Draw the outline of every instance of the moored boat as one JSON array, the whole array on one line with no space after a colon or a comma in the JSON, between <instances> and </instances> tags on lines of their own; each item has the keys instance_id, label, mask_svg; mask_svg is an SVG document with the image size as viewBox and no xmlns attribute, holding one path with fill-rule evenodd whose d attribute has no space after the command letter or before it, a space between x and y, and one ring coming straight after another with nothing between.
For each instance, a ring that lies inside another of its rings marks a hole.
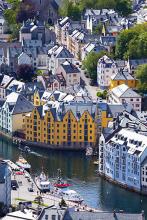
<instances>
[{"instance_id":1,"label":"moored boat","mask_svg":"<svg viewBox=\"0 0 147 220\"><path fill-rule=\"evenodd\" d=\"M41 192L46 192L50 191L51 184L50 183L50 182L44 172L42 171L40 175L41 176L39 176L35 178L35 182L38 188Z\"/></svg>"},{"instance_id":2,"label":"moored boat","mask_svg":"<svg viewBox=\"0 0 147 220\"><path fill-rule=\"evenodd\" d=\"M61 174L61 169L56 170L58 171L58 175L57 179L54 183L54 185L53 183L54 187L61 188L66 188L72 185L68 183L62 179Z\"/></svg>"},{"instance_id":3,"label":"moored boat","mask_svg":"<svg viewBox=\"0 0 147 220\"><path fill-rule=\"evenodd\" d=\"M86 156L92 156L93 152L93 148L89 146L89 147L86 148Z\"/></svg>"},{"instance_id":4,"label":"moored boat","mask_svg":"<svg viewBox=\"0 0 147 220\"><path fill-rule=\"evenodd\" d=\"M19 156L19 158L16 162L16 165L25 170L30 170L31 166L22 156Z\"/></svg>"},{"instance_id":5,"label":"moored boat","mask_svg":"<svg viewBox=\"0 0 147 220\"><path fill-rule=\"evenodd\" d=\"M99 160L97 160L92 163L95 165L99 165Z\"/></svg>"},{"instance_id":6,"label":"moored boat","mask_svg":"<svg viewBox=\"0 0 147 220\"><path fill-rule=\"evenodd\" d=\"M22 152L28 153L32 151L31 150L28 146L20 147L20 145L18 149Z\"/></svg>"},{"instance_id":7,"label":"moored boat","mask_svg":"<svg viewBox=\"0 0 147 220\"><path fill-rule=\"evenodd\" d=\"M59 196L65 200L65 201L69 201L78 203L82 203L84 200L83 199L76 191L67 189L66 190L58 189L57 194Z\"/></svg>"}]
</instances>

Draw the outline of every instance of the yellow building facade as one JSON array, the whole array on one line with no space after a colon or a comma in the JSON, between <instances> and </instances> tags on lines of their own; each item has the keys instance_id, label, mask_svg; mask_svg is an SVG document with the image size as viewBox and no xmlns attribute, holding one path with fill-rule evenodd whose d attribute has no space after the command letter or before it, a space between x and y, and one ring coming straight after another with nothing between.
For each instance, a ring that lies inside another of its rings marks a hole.
<instances>
[{"instance_id":1,"label":"yellow building facade","mask_svg":"<svg viewBox=\"0 0 147 220\"><path fill-rule=\"evenodd\" d=\"M112 89L122 84L125 84L129 86L127 87L134 88L135 88L137 84L137 80L136 79L132 80L134 79L130 80L121 80L111 79L110 85L110 89Z\"/></svg>"},{"instance_id":2,"label":"yellow building facade","mask_svg":"<svg viewBox=\"0 0 147 220\"><path fill-rule=\"evenodd\" d=\"M108 127L108 123L111 121L113 121L113 118L112 117L108 117L107 112L106 111L102 111L101 116L101 127L103 128L107 128Z\"/></svg>"},{"instance_id":3,"label":"yellow building facade","mask_svg":"<svg viewBox=\"0 0 147 220\"><path fill-rule=\"evenodd\" d=\"M39 107L35 107L31 114L28 114L25 118L25 132L26 140L34 142L39 142L51 145L75 145L80 144L80 146L87 145L93 146L96 144L97 138L97 125L95 121L88 111L86 111L77 119L71 110L67 111L64 115L61 116L61 118L56 116L51 110L47 110L44 116L42 118L42 114L40 114L40 109L41 111L42 106L37 106Z\"/></svg>"}]
</instances>

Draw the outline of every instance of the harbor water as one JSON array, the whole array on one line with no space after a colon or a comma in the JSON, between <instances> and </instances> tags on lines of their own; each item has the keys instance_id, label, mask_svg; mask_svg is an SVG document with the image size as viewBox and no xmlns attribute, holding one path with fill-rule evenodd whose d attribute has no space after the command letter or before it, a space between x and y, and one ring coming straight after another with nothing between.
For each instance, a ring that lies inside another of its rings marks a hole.
<instances>
[{"instance_id":1,"label":"harbor water","mask_svg":"<svg viewBox=\"0 0 147 220\"><path fill-rule=\"evenodd\" d=\"M42 167L46 174L51 179L55 177L57 173L57 169L60 168L62 171L62 175L64 179L68 180L68 182L72 184L71 189L73 189L80 193L83 198L88 205L97 209L109 211L110 210L123 210L127 212L140 212L144 209L146 218L147 220L147 196L143 196L136 193L130 192L117 186L110 183L98 176L96 170L97 166L93 164L95 158L87 158L84 153L80 152L55 151L51 150L40 149L32 148L30 153L24 155L25 159L30 163L32 167L31 171L35 176L41 173ZM4 159L9 159L15 162L18 158L20 154L20 151L17 146L12 144L12 142L1 137L0 138L0 157Z\"/></svg>"}]
</instances>

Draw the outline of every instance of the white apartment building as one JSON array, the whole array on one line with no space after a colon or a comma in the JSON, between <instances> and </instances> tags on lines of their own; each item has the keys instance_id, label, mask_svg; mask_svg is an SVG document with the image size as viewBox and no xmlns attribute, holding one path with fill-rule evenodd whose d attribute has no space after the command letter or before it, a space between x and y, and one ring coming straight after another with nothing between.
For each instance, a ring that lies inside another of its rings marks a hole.
<instances>
[{"instance_id":1,"label":"white apartment building","mask_svg":"<svg viewBox=\"0 0 147 220\"><path fill-rule=\"evenodd\" d=\"M108 101L111 103L127 103L131 104L134 110L137 111L141 111L142 97L136 92L131 88L124 84L120 85L116 87L109 91L109 96Z\"/></svg>"},{"instance_id":2,"label":"white apartment building","mask_svg":"<svg viewBox=\"0 0 147 220\"><path fill-rule=\"evenodd\" d=\"M146 183L147 178L143 179L146 176L142 176L143 170L147 168L147 164L146 167L142 166L143 162L147 157L147 136L144 135L136 132L133 129L131 130L127 128L117 128L109 137L105 138L104 139L103 133L100 138L99 153L99 162L100 160L99 170L100 174L101 174L114 181L115 181L124 186L134 190L141 191L142 187L142 183L143 185L146 181L145 185L147 186L147 181Z\"/></svg>"},{"instance_id":3,"label":"white apartment building","mask_svg":"<svg viewBox=\"0 0 147 220\"><path fill-rule=\"evenodd\" d=\"M116 64L114 60L105 55L99 59L97 65L97 82L99 86L102 90L108 89L110 85L111 77L113 74L117 73L118 69Z\"/></svg>"},{"instance_id":4,"label":"white apartment building","mask_svg":"<svg viewBox=\"0 0 147 220\"><path fill-rule=\"evenodd\" d=\"M0 202L1 202L8 207L11 205L11 172L9 168L7 163L1 160L0 163Z\"/></svg>"}]
</instances>

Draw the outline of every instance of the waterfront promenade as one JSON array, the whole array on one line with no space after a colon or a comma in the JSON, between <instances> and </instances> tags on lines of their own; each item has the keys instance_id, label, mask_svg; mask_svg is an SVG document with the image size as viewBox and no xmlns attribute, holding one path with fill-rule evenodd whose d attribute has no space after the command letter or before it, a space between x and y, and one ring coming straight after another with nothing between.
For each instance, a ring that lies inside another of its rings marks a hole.
<instances>
[{"instance_id":1,"label":"waterfront promenade","mask_svg":"<svg viewBox=\"0 0 147 220\"><path fill-rule=\"evenodd\" d=\"M26 172L22 175L17 175L18 172L13 172L12 175L11 179L14 180L16 180L18 184L18 186L17 190L11 190L11 203L16 206L22 201L31 201L34 208L36 208L37 204L34 201L37 196L41 195L43 202L42 206L46 207L51 206L53 205L58 206L61 201L61 197L60 199L54 192L49 193L42 193L40 194L39 190L36 185L34 181L31 176L28 175L30 174ZM98 210L91 208L84 204L81 204L81 205L74 202L69 201L65 201L69 208L70 207L74 207L79 209L79 210L98 211ZM29 192L28 189L29 188L33 188L33 192ZM30 179L30 181L27 180ZM27 177L29 176L29 178Z\"/></svg>"}]
</instances>

